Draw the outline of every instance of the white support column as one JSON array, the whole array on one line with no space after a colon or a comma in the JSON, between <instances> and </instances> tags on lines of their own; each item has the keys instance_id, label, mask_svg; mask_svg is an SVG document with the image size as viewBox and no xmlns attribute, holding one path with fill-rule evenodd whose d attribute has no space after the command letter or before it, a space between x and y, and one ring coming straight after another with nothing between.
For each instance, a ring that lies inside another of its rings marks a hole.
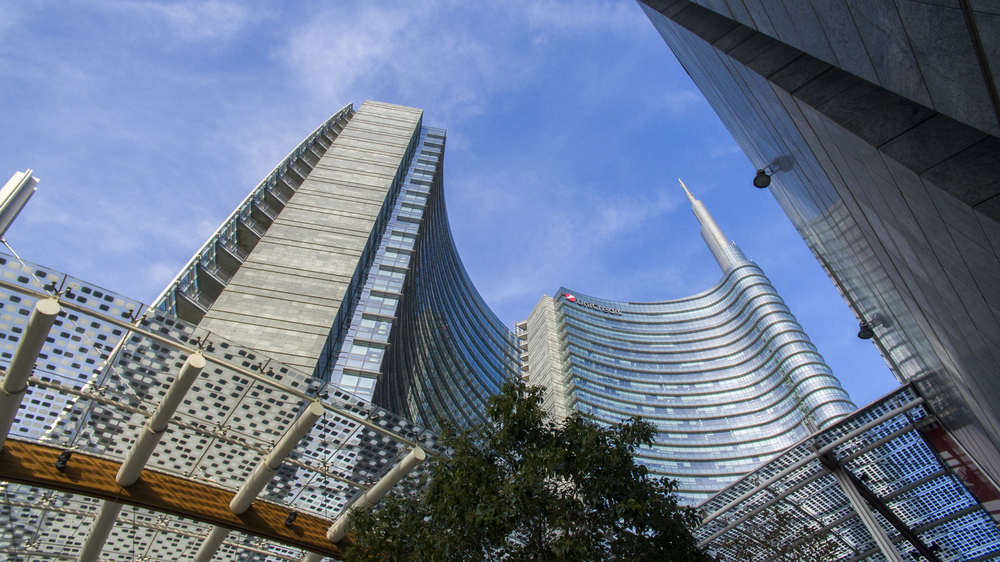
<instances>
[{"instance_id":1,"label":"white support column","mask_svg":"<svg viewBox=\"0 0 1000 562\"><path fill-rule=\"evenodd\" d=\"M323 562L327 556L313 552L307 552L298 562Z\"/></svg>"},{"instance_id":2,"label":"white support column","mask_svg":"<svg viewBox=\"0 0 1000 562\"><path fill-rule=\"evenodd\" d=\"M286 457L304 437L316 422L323 416L325 409L319 401L313 401L307 407L266 457L262 460L243 484L231 502L230 509L233 513L239 515L245 513L257 496L272 478L279 468Z\"/></svg>"},{"instance_id":3,"label":"white support column","mask_svg":"<svg viewBox=\"0 0 1000 562\"><path fill-rule=\"evenodd\" d=\"M339 517L327 531L327 537L332 543L336 543L343 539L351 527L350 514L353 509L374 506L394 486L408 474L421 462L427 457L422 448L416 447L388 473L368 490L347 510Z\"/></svg>"},{"instance_id":4,"label":"white support column","mask_svg":"<svg viewBox=\"0 0 1000 562\"><path fill-rule=\"evenodd\" d=\"M165 431L169 420L200 373L207 363L200 351L189 356L162 400L146 423L125 459L116 476L116 482L124 487L133 485L138 479L146 463ZM109 501L103 501L100 513L89 534L78 558L79 562L94 562L103 548L122 506Z\"/></svg>"},{"instance_id":5,"label":"white support column","mask_svg":"<svg viewBox=\"0 0 1000 562\"><path fill-rule=\"evenodd\" d=\"M0 237L2 237L36 190L39 180L33 177L33 171L29 169L25 172L16 172L0 191Z\"/></svg>"},{"instance_id":6,"label":"white support column","mask_svg":"<svg viewBox=\"0 0 1000 562\"><path fill-rule=\"evenodd\" d=\"M102 507L80 552L77 559L78 562L96 562L114 526L124 504L115 503L106 501L102 503Z\"/></svg>"},{"instance_id":7,"label":"white support column","mask_svg":"<svg viewBox=\"0 0 1000 562\"><path fill-rule=\"evenodd\" d=\"M210 562L230 532L229 530L221 527L213 527L211 531L194 557L192 562Z\"/></svg>"},{"instance_id":8,"label":"white support column","mask_svg":"<svg viewBox=\"0 0 1000 562\"><path fill-rule=\"evenodd\" d=\"M27 383L33 371L36 360L44 345L48 333L61 309L56 298L46 298L38 301L35 305L2 382L0 382L0 451L15 420L22 399L27 389Z\"/></svg>"},{"instance_id":9,"label":"white support column","mask_svg":"<svg viewBox=\"0 0 1000 562\"><path fill-rule=\"evenodd\" d=\"M867 529L874 539L878 547L889 562L904 562L902 558L890 539L886 534L851 479L849 475L844 468L838 466L830 468L838 483Z\"/></svg>"},{"instance_id":10,"label":"white support column","mask_svg":"<svg viewBox=\"0 0 1000 562\"><path fill-rule=\"evenodd\" d=\"M165 432L170 419L207 363L201 352L189 355L174 381L142 429L116 475L116 482L123 487L131 486L137 481L145 465Z\"/></svg>"}]
</instances>

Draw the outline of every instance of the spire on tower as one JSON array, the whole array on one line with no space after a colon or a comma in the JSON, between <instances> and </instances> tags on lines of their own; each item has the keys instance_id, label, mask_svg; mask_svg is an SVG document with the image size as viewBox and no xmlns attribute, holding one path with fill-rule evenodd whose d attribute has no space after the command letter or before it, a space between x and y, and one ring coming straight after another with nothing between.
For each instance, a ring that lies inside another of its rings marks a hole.
<instances>
[{"instance_id":1,"label":"spire on tower","mask_svg":"<svg viewBox=\"0 0 1000 562\"><path fill-rule=\"evenodd\" d=\"M695 199L684 183L679 177L678 180L686 195L689 201L692 205L694 204L696 200Z\"/></svg>"},{"instance_id":2,"label":"spire on tower","mask_svg":"<svg viewBox=\"0 0 1000 562\"><path fill-rule=\"evenodd\" d=\"M692 195L682 180L678 179L692 207L693 212L701 225L701 234L723 272L727 271L739 262L746 259L735 244L730 244L713 218L703 203Z\"/></svg>"}]
</instances>

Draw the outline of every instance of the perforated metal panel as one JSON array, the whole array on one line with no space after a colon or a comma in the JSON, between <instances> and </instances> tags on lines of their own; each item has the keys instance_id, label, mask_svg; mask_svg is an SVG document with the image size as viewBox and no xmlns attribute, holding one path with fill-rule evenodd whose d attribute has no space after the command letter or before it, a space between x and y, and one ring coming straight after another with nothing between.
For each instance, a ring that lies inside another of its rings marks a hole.
<instances>
[{"instance_id":1,"label":"perforated metal panel","mask_svg":"<svg viewBox=\"0 0 1000 562\"><path fill-rule=\"evenodd\" d=\"M795 523L782 530L786 539L793 539L820 530L828 531L836 538L839 550L837 560L885 560L833 475L814 454L831 446L831 452L843 467L862 481L927 546L933 545L942 561L1000 559L1000 532L987 511L942 461L921 435L920 429L936 422L926 405L917 405L877 423L879 419L920 398L911 386L905 386L827 429L798 444L700 506L708 521L694 533L699 541L714 539L707 544L708 551L725 559L735 555L722 546L726 538L751 527L769 525L765 511L749 518L717 537L713 537L758 508L785 494L775 507L795 516ZM876 518L905 560L923 560L893 526L877 513ZM776 481L761 489L762 485L776 477Z\"/></svg>"},{"instance_id":2,"label":"perforated metal panel","mask_svg":"<svg viewBox=\"0 0 1000 562\"><path fill-rule=\"evenodd\" d=\"M9 437L32 441L122 461L147 418L165 394L188 354L182 347L201 348L210 361L184 399L146 468L235 491L309 402L303 397L321 400L328 412L298 444L259 498L333 520L365 486L377 480L409 450L406 442L417 442L432 453L437 453L437 436L326 383L159 311L63 274L0 255L0 275L9 285L0 286L0 365L7 365L37 298L57 292L64 308L50 333ZM15 531L0 534L0 552L17 561L77 556L101 503L95 499L8 483L3 490L0 526ZM207 525L141 509L124 508L101 557L107 560L178 560L195 553L209 530ZM298 550L233 532L214 560L291 560L302 556ZM122 326L143 312L135 327L158 337L154 338ZM358 422L357 417L385 430L381 433Z\"/></svg>"}]
</instances>

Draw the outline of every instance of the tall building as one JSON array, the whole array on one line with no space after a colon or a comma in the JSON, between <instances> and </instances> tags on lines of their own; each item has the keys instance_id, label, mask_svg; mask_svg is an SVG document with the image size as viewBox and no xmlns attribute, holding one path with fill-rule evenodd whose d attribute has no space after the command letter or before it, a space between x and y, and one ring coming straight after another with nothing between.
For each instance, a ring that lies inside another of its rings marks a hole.
<instances>
[{"instance_id":1,"label":"tall building","mask_svg":"<svg viewBox=\"0 0 1000 562\"><path fill-rule=\"evenodd\" d=\"M861 335L870 336L901 383L913 380L958 444L962 456L968 453L996 486L1000 479L1000 209L1000 75L1000 12L994 4L972 0L921 2L908 0L820 1L641 0L640 6L766 181L770 178L770 189L862 323Z\"/></svg>"},{"instance_id":2,"label":"tall building","mask_svg":"<svg viewBox=\"0 0 1000 562\"><path fill-rule=\"evenodd\" d=\"M658 432L655 445L637 451L642 463L654 474L678 480L680 497L688 504L698 504L817 430L825 428L851 413L856 408L761 269L726 239L702 202L684 188L705 239L723 273L722 279L706 291L684 299L650 303L619 302L590 297L561 287L556 297L543 296L527 320L518 324L529 382L546 388L545 405L558 419L575 410L612 424L637 415L655 424Z\"/></svg>"},{"instance_id":3,"label":"tall building","mask_svg":"<svg viewBox=\"0 0 1000 562\"><path fill-rule=\"evenodd\" d=\"M462 426L482 421L484 402L519 368L514 336L483 302L464 269L451 236L444 199L443 174L445 130L422 126L422 110L368 101L356 112L348 105L310 135L246 199L194 257L154 306L329 382L364 399L370 399L409 419L433 428L442 417Z\"/></svg>"},{"instance_id":4,"label":"tall building","mask_svg":"<svg viewBox=\"0 0 1000 562\"><path fill-rule=\"evenodd\" d=\"M481 421L485 398L517 374L548 387L547 404L560 416L575 408L612 423L638 413L660 427L658 443L639 454L654 473L678 478L683 499L700 504L710 511L697 535L704 545L733 532L772 504L796 513L804 531L836 533L846 560L876 560L904 535L862 534L880 525L857 498L848 499L833 486L881 494L874 501L903 505L909 530L934 539L912 542L935 560L928 544L958 551L974 543L977 560L987 560L1000 544L993 520L1000 511L1000 495L989 496L990 482L937 425L958 415L929 405L951 405L911 384L858 412L758 267L727 241L702 204L688 194L706 242L723 270L723 280L701 295L660 303L617 303L561 290L557 300L546 296L514 337L489 310L464 271L449 230L443 192L444 131L423 126L420 110L367 102L356 112L348 105L312 133L253 190L151 307L13 256L0 258L0 362L5 365L0 443L1 528L0 553L21 560L298 560L309 562L342 555L343 537L328 530L333 521L401 459L415 459L422 448L442 454L432 429L440 417L461 425ZM871 316L889 357L904 353L913 343L887 330L901 320ZM865 233L816 216L815 230L851 234L836 239L845 252ZM925 365L907 355L898 367L921 372ZM850 208L831 206L838 221L851 221Z\"/></svg>"},{"instance_id":5,"label":"tall building","mask_svg":"<svg viewBox=\"0 0 1000 562\"><path fill-rule=\"evenodd\" d=\"M422 110L366 101L357 112L349 104L315 130L249 194L150 307L14 257L0 257L0 295L5 313L0 323L0 361L23 376L4 376L0 396L17 411L0 436L0 478L5 500L0 523L14 532L0 535L0 553L17 559L136 560L317 560L343 554L343 535L326 530L351 504L402 459L419 460L421 448L439 455L434 429L442 418L460 426L483 421L485 400L520 369L515 336L489 310L466 274L451 237L443 191L444 130L423 126ZM13 369L24 339L40 346L36 368ZM29 317L39 301L60 312L49 330Z\"/></svg>"},{"instance_id":6,"label":"tall building","mask_svg":"<svg viewBox=\"0 0 1000 562\"><path fill-rule=\"evenodd\" d=\"M5 508L0 515L0 553L17 559L156 560L184 558L318 560L325 554L339 556L341 543L324 530L364 491L416 446L435 451L433 427L441 415L460 425L480 420L484 398L518 370L514 337L485 306L462 267L448 228L442 184L445 131L422 126L421 110L369 102L356 112L348 105L315 130L255 188L150 308L93 285L12 257L2 257L4 318L0 323L1 360L10 372L26 341L38 342L40 352L20 377L5 372L2 394L7 412L0 447ZM29 317L39 301L61 312L48 331ZM393 393L385 400L401 417L368 401L386 385ZM166 485L171 492L148 494L149 488ZM159 411L168 402L172 413Z\"/></svg>"}]
</instances>

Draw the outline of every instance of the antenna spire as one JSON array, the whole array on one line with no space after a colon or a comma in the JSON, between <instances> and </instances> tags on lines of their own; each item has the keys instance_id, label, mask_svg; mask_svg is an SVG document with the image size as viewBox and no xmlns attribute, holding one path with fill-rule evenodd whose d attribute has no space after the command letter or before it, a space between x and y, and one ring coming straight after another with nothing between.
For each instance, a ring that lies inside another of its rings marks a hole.
<instances>
[{"instance_id":1,"label":"antenna spire","mask_svg":"<svg viewBox=\"0 0 1000 562\"><path fill-rule=\"evenodd\" d=\"M692 195L682 180L678 179L684 191L701 226L701 234L723 272L727 271L745 258L735 244L730 244L713 218L703 203Z\"/></svg>"},{"instance_id":2,"label":"antenna spire","mask_svg":"<svg viewBox=\"0 0 1000 562\"><path fill-rule=\"evenodd\" d=\"M678 180L686 195L690 203L694 204L695 200L695 199L684 183L679 177Z\"/></svg>"}]
</instances>

